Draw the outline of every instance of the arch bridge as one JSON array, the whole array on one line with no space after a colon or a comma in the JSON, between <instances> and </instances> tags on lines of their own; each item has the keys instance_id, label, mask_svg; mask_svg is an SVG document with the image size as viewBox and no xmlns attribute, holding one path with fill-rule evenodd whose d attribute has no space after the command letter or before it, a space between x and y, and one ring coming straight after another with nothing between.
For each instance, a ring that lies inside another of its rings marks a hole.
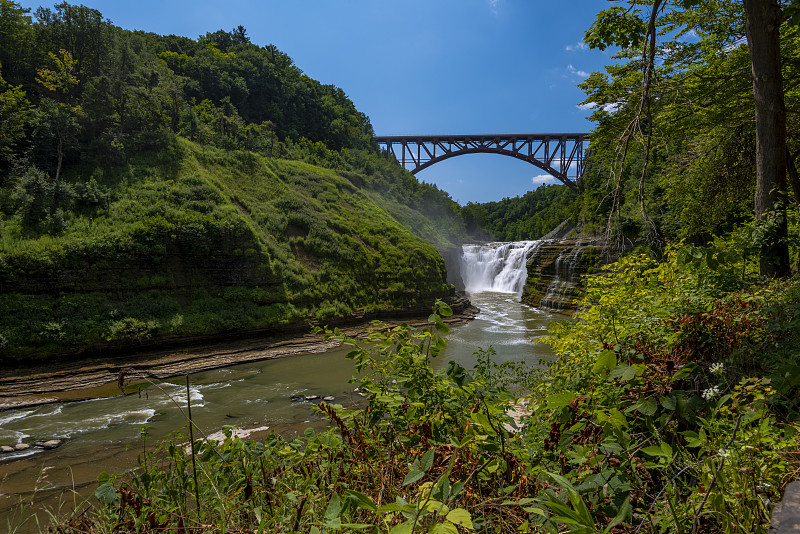
<instances>
[{"instance_id":1,"label":"arch bridge","mask_svg":"<svg viewBox=\"0 0 800 534\"><path fill-rule=\"evenodd\" d=\"M517 134L495 135L436 135L414 136L380 136L373 138L388 157L392 157L413 174L444 160L465 154L486 153L498 154L516 158L536 166L553 176L571 188L578 189L575 180L582 175L584 167L584 143L589 141L589 133L566 133L564 134Z\"/></svg>"}]
</instances>

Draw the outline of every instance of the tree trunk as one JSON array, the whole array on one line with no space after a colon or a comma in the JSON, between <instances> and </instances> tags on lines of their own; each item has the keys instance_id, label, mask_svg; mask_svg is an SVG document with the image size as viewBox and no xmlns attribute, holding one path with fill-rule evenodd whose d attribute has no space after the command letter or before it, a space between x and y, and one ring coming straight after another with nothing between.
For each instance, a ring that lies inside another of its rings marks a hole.
<instances>
[{"instance_id":1,"label":"tree trunk","mask_svg":"<svg viewBox=\"0 0 800 534\"><path fill-rule=\"evenodd\" d=\"M795 197L795 202L800 205L800 179L793 157L787 147L786 155L787 161L787 168L789 181Z\"/></svg>"},{"instance_id":2,"label":"tree trunk","mask_svg":"<svg viewBox=\"0 0 800 534\"><path fill-rule=\"evenodd\" d=\"M800 178L795 163L795 159L791 154L787 146L786 156L787 160L787 166L789 182L794 193L795 203L800 204ZM794 263L791 268L792 273L797 273L800 268L800 254L795 259ZM798 229L798 237L800 237L800 226Z\"/></svg>"},{"instance_id":3,"label":"tree trunk","mask_svg":"<svg viewBox=\"0 0 800 534\"><path fill-rule=\"evenodd\" d=\"M786 181L786 113L783 94L779 31L781 22L781 14L778 0L743 0L746 17L746 31L751 60L755 106L756 136L756 171L755 216L773 228L761 252L761 274L767 276L785 276L789 274L789 260L785 206L785 201ZM770 217L777 217L770 225ZM775 214L776 207L781 213Z\"/></svg>"},{"instance_id":4,"label":"tree trunk","mask_svg":"<svg viewBox=\"0 0 800 534\"><path fill-rule=\"evenodd\" d=\"M59 133L58 137L57 152L57 166L54 181L56 183L60 182L59 181L62 168L63 158L63 138Z\"/></svg>"}]
</instances>

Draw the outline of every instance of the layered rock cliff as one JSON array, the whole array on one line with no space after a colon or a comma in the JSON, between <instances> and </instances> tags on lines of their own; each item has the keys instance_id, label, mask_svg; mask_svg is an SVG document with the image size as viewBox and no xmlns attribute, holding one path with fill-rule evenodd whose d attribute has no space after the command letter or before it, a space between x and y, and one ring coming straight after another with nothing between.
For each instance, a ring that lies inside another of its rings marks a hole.
<instances>
[{"instance_id":1,"label":"layered rock cliff","mask_svg":"<svg viewBox=\"0 0 800 534\"><path fill-rule=\"evenodd\" d=\"M601 266L609 261L608 251L603 242L596 239L566 239L543 243L528 259L527 264L528 275L522 294L521 301L527 305L548 309L569 315L576 311L581 289L581 276L595 272Z\"/></svg>"}]
</instances>

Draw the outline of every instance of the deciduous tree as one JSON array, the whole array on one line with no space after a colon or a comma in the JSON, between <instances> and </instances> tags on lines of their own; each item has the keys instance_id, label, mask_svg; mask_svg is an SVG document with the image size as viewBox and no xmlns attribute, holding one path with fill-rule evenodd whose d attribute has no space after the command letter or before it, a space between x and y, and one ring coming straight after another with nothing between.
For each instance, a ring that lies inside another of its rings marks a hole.
<instances>
[{"instance_id":1,"label":"deciduous tree","mask_svg":"<svg viewBox=\"0 0 800 534\"><path fill-rule=\"evenodd\" d=\"M786 125L782 77L780 28L782 19L779 0L745 0L741 3L716 0L659 0L653 1L627 0L627 8L616 6L602 12L586 34L586 42L591 47L602 49L614 44L623 47L615 58L628 61L608 67L608 74L594 73L583 85L589 96L586 102L595 106L593 117L599 122L598 135L593 136L593 149L605 150L610 179L607 190L610 198L609 228L624 203L625 183L637 180L638 201L645 226L654 225L646 209L655 178L669 172L663 163L680 161L680 154L686 155L681 164L685 170L720 146L729 145L731 132L742 132L741 126L756 121L756 157L754 214L760 219L766 216L766 245L762 250L762 273L778 277L788 273L784 202L777 202L786 189ZM630 149L642 153L643 159L636 178L627 162ZM742 50L745 36L750 56L745 73ZM651 169L650 163L659 157L663 159L659 170ZM747 86L741 80L752 80Z\"/></svg>"}]
</instances>

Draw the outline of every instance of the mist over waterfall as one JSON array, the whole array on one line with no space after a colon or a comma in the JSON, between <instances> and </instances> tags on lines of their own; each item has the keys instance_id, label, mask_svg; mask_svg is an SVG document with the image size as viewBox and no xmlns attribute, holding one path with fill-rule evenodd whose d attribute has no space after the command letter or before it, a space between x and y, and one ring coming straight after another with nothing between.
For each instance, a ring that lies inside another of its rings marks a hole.
<instances>
[{"instance_id":1,"label":"mist over waterfall","mask_svg":"<svg viewBox=\"0 0 800 534\"><path fill-rule=\"evenodd\" d=\"M512 293L520 298L527 276L526 261L530 252L538 248L542 241L522 241L505 243L491 243L483 245L462 245L461 274L467 292L473 293L484 291L490 291Z\"/></svg>"}]
</instances>

